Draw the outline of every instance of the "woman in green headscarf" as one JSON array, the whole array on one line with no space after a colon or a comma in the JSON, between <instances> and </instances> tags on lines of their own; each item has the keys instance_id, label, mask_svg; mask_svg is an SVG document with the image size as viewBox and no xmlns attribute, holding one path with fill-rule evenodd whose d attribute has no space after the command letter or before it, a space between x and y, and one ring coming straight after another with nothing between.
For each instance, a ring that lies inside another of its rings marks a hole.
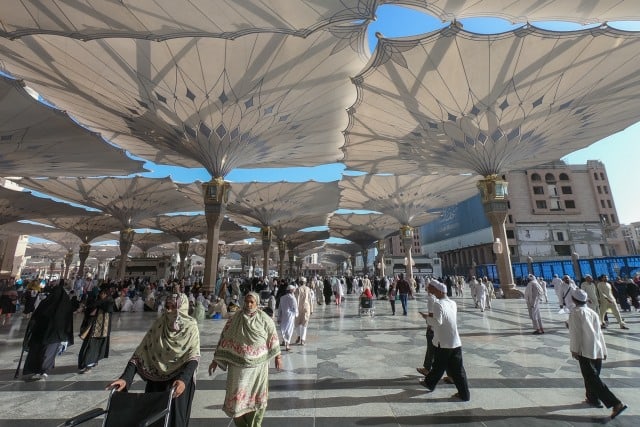
<instances>
[{"instance_id":1,"label":"woman in green headscarf","mask_svg":"<svg viewBox=\"0 0 640 427\"><path fill-rule=\"evenodd\" d=\"M171 408L170 425L174 427L188 426L192 401L195 391L195 374L200 356L200 339L196 321L188 315L189 303L186 295L176 293L165 300L165 310L150 328L130 359L124 372L119 379L112 382L108 387L121 391L129 388L137 372L146 382L145 392L152 392L163 391L175 387L174 397Z\"/></svg>"},{"instance_id":2,"label":"woman in green headscarf","mask_svg":"<svg viewBox=\"0 0 640 427\"><path fill-rule=\"evenodd\" d=\"M268 394L268 361L275 357L275 369L282 369L282 362L279 341L275 325L271 317L258 308L259 296L253 291L245 296L243 309L229 320L224 327L214 354L214 358L209 367L209 375L213 373L218 366L227 372L226 393L223 409L226 414L234 419L236 426L243 426L260 427L266 410Z\"/></svg>"}]
</instances>

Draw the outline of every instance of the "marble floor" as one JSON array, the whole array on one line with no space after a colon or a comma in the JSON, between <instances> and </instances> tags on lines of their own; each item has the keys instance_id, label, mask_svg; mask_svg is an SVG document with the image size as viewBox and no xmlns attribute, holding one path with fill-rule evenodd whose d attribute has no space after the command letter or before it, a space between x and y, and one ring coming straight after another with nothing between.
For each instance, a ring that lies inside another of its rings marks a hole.
<instances>
[{"instance_id":1,"label":"marble floor","mask_svg":"<svg viewBox=\"0 0 640 427\"><path fill-rule=\"evenodd\" d=\"M551 289L549 304L544 304L543 315L546 335L533 335L523 300L495 300L491 310L482 312L474 308L469 297L457 298L464 361L471 389L471 402L453 400L454 386L441 383L433 393L427 394L417 381L420 377L415 368L422 365L425 347L425 323L417 312L425 309L424 294L409 302L409 316L392 316L388 301L377 301L374 317L360 316L355 296L348 296L344 306L318 306L313 316L306 346L294 346L291 352L284 355L284 370L270 372L270 399L264 426L411 426L434 425L509 426L585 426L607 424L614 426L640 426L640 312L625 313L630 331L619 330L614 320L605 333L610 356L603 366L602 377L614 393L630 407L616 420L609 420L609 410L592 408L583 404L584 390L577 362L571 359L568 348L568 335ZM113 326L111 356L90 373L82 375L75 370L79 344L70 347L57 361L57 366L47 380L27 383L13 378L26 323L18 317L0 328L0 426L55 426L67 418L90 408L104 405L107 399L106 384L118 376L155 315L151 313L117 313ZM223 324L218 320L205 320L201 325L202 358L192 412L191 426L221 426L234 425L221 410L224 393L225 372L216 372L211 378L206 371ZM133 389L141 389L143 383L138 380Z\"/></svg>"}]
</instances>

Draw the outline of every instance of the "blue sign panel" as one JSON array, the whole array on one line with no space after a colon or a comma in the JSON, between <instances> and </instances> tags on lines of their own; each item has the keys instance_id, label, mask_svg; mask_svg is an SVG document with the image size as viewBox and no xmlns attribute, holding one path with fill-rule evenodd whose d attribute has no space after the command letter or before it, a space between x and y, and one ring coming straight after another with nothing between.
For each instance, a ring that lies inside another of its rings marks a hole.
<instances>
[{"instance_id":1,"label":"blue sign panel","mask_svg":"<svg viewBox=\"0 0 640 427\"><path fill-rule=\"evenodd\" d=\"M423 242L436 242L467 234L476 231L489 228L490 224L484 212L479 194L471 198L457 204L444 209L440 218L427 224L423 225L420 229L421 238Z\"/></svg>"}]
</instances>

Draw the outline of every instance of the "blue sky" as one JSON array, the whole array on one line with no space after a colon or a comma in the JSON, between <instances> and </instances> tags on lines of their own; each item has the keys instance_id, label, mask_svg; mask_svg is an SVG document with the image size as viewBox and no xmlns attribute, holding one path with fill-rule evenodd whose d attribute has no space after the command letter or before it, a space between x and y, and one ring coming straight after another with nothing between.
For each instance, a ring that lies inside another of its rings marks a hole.
<instances>
[{"instance_id":1,"label":"blue sky","mask_svg":"<svg viewBox=\"0 0 640 427\"><path fill-rule=\"evenodd\" d=\"M640 159L640 124L636 124L621 132L565 157L564 160L571 164L584 163L588 160L601 160L606 166L620 222L626 224L640 220L640 208L635 200L637 196L633 174ZM375 33L379 32L385 37L389 38L420 34L436 30L448 25L433 17L414 10L397 6L385 5L378 8L376 20L369 25L369 42L371 50L375 49L376 40ZM231 172L226 178L230 181L241 182L254 181L271 182L284 180L298 182L311 179L324 182L339 179L345 167L339 163L309 168L262 169L238 169ZM181 182L190 182L196 180L207 181L211 176L203 169L190 169L160 166L148 163L147 168L153 171L144 175L157 177L171 175L174 180ZM499 33L519 27L501 19L477 18L460 20L466 30L481 33ZM550 22L533 24L537 26L554 30L576 30L584 27L573 23ZM608 24L624 30L640 31L640 22L617 22Z\"/></svg>"}]
</instances>

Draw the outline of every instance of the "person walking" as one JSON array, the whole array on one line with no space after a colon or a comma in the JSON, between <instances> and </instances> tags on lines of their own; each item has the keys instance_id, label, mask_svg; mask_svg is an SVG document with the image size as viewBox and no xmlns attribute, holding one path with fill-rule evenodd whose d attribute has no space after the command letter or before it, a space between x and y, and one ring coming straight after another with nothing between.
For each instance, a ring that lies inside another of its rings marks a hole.
<instances>
[{"instance_id":1,"label":"person walking","mask_svg":"<svg viewBox=\"0 0 640 427\"><path fill-rule=\"evenodd\" d=\"M281 297L279 307L279 313L278 317L280 326L280 330L283 340L282 344L284 347L285 352L290 350L290 344L294 330L296 317L299 315L297 301L294 294L296 287L291 284L287 286L287 293Z\"/></svg>"},{"instance_id":2,"label":"person walking","mask_svg":"<svg viewBox=\"0 0 640 427\"><path fill-rule=\"evenodd\" d=\"M475 296L476 294L477 307L480 308L481 312L485 311L487 299L487 288L485 285L485 278L482 278L475 286L476 291Z\"/></svg>"},{"instance_id":3,"label":"person walking","mask_svg":"<svg viewBox=\"0 0 640 427\"><path fill-rule=\"evenodd\" d=\"M543 297L543 291L539 283L534 275L529 274L528 279L529 281L525 289L524 295L530 317L532 321L534 330L533 334L544 334L544 330L542 324L540 309L540 304Z\"/></svg>"},{"instance_id":4,"label":"person walking","mask_svg":"<svg viewBox=\"0 0 640 427\"><path fill-rule=\"evenodd\" d=\"M115 388L117 392L129 389L136 373L146 382L145 392L153 392L166 391L175 387L174 398L171 405L169 425L173 427L186 427L189 423L192 402L196 387L195 376L200 357L200 340L197 322L188 315L189 304L187 296L176 289L172 295L166 298L164 312L156 320L146 334L132 356L120 378L109 384L108 388Z\"/></svg>"},{"instance_id":5,"label":"person walking","mask_svg":"<svg viewBox=\"0 0 640 427\"><path fill-rule=\"evenodd\" d=\"M392 315L395 315L396 309L395 305L397 292L396 285L397 281L395 280L390 283L388 293L388 300L389 300L392 312Z\"/></svg>"},{"instance_id":6,"label":"person walking","mask_svg":"<svg viewBox=\"0 0 640 427\"><path fill-rule=\"evenodd\" d=\"M433 294L437 299L433 306L433 313L428 314L434 331L433 344L435 349L434 360L432 368L424 379L420 379L420 384L430 392L434 391L438 383L445 372L451 378L457 389L457 393L452 396L463 401L470 401L470 394L466 374L463 364L461 342L457 327L457 306L455 302L447 297L447 288L443 283L434 282Z\"/></svg>"},{"instance_id":7,"label":"person walking","mask_svg":"<svg viewBox=\"0 0 640 427\"><path fill-rule=\"evenodd\" d=\"M601 326L606 328L605 320L605 316L608 310L611 310L618 321L621 329L629 329L622 318L615 298L613 294L611 285L608 281L608 276L603 274L599 277L599 281L597 285L597 289L600 297L599 301L600 311L600 320Z\"/></svg>"},{"instance_id":8,"label":"person walking","mask_svg":"<svg viewBox=\"0 0 640 427\"><path fill-rule=\"evenodd\" d=\"M404 316L408 316L408 298L413 295L413 288L409 282L404 278L404 274L400 272L398 280L396 284L396 287L402 307Z\"/></svg>"},{"instance_id":9,"label":"person walking","mask_svg":"<svg viewBox=\"0 0 640 427\"><path fill-rule=\"evenodd\" d=\"M433 308L437 299L434 294L436 287L437 280L433 279L427 284L427 295L426 299L427 305L427 313L420 312L421 316L425 319L427 324L426 333L427 346L423 363L423 366L415 369L420 373L426 377L432 368L435 355L435 348L433 344L434 331L432 325L429 323L433 320L428 315L433 314L434 310Z\"/></svg>"},{"instance_id":10,"label":"person walking","mask_svg":"<svg viewBox=\"0 0 640 427\"><path fill-rule=\"evenodd\" d=\"M599 315L600 312L599 301L597 286L590 274L586 274L584 277L584 281L581 283L580 288L585 291L588 297L587 302L587 306L593 310Z\"/></svg>"},{"instance_id":11,"label":"person walking","mask_svg":"<svg viewBox=\"0 0 640 427\"><path fill-rule=\"evenodd\" d=\"M307 281L305 277L301 277L300 281L300 285L295 292L298 310L298 316L296 317L295 324L298 328L298 336L295 343L304 346L306 341L307 329L311 314L313 313L312 291L306 284Z\"/></svg>"},{"instance_id":12,"label":"person walking","mask_svg":"<svg viewBox=\"0 0 640 427\"><path fill-rule=\"evenodd\" d=\"M62 279L59 284L52 286L46 297L37 307L33 313L26 330L24 347L29 349L23 370L23 378L27 381L46 379L50 370L55 367L55 356L63 349L74 343L73 326L73 309L69 298L64 288Z\"/></svg>"},{"instance_id":13,"label":"person walking","mask_svg":"<svg viewBox=\"0 0 640 427\"><path fill-rule=\"evenodd\" d=\"M102 358L108 358L109 354L111 323L111 317L113 313L114 307L113 299L109 296L107 289L102 289L99 293L97 299L88 300L85 309L85 315L80 330L80 337L83 341L78 357L78 368L81 373L89 372Z\"/></svg>"},{"instance_id":14,"label":"person walking","mask_svg":"<svg viewBox=\"0 0 640 427\"><path fill-rule=\"evenodd\" d=\"M570 349L572 357L578 361L584 381L586 393L586 403L595 407L602 407L601 402L608 408L612 408L611 419L615 418L627 409L627 405L621 402L600 379L602 361L607 359L607 351L605 341L600 325L600 320L596 312L587 306L588 295L583 289L576 289L570 292L576 306L571 312L567 323L570 335Z\"/></svg>"},{"instance_id":15,"label":"person walking","mask_svg":"<svg viewBox=\"0 0 640 427\"><path fill-rule=\"evenodd\" d=\"M260 427L267 408L269 361L275 357L275 366L278 370L282 369L282 358L275 325L271 317L258 308L259 295L251 291L245 297L242 311L238 313L229 320L223 329L215 351L213 360L209 366L209 376L219 367L227 372L226 389L223 410L228 416L232 418L236 426L245 426Z\"/></svg>"}]
</instances>

